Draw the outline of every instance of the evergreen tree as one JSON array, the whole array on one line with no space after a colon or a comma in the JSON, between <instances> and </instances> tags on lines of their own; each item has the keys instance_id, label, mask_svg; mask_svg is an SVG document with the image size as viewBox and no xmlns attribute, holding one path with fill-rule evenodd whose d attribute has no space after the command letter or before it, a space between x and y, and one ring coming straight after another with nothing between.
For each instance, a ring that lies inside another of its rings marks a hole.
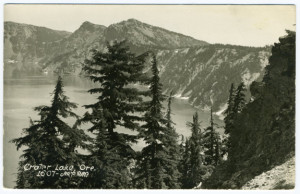
<instances>
[{"instance_id":1,"label":"evergreen tree","mask_svg":"<svg viewBox=\"0 0 300 194\"><path fill-rule=\"evenodd\" d=\"M242 81L237 88L235 94L235 96L234 101L232 109L233 114L235 114L240 113L245 106L245 93L246 89L244 84Z\"/></svg>"},{"instance_id":2,"label":"evergreen tree","mask_svg":"<svg viewBox=\"0 0 300 194\"><path fill-rule=\"evenodd\" d=\"M211 112L210 116L211 116L210 122L210 126L209 126L206 128L203 136L204 140L204 147L206 148L205 155L205 164L208 165L213 165L215 166L219 164L220 160L220 137L219 133L217 133L215 129L217 126L213 119L212 109L211 107Z\"/></svg>"},{"instance_id":3,"label":"evergreen tree","mask_svg":"<svg viewBox=\"0 0 300 194\"><path fill-rule=\"evenodd\" d=\"M227 109L225 111L225 116L224 120L225 124L225 134L229 134L231 130L230 129L232 128L233 122L233 110L235 94L234 95L235 90L234 85L232 82L229 92L229 95L227 103Z\"/></svg>"},{"instance_id":4,"label":"evergreen tree","mask_svg":"<svg viewBox=\"0 0 300 194\"><path fill-rule=\"evenodd\" d=\"M215 165L218 165L220 163L221 159L221 152L220 154L221 150L221 146L220 146L222 143L220 137L221 136L217 133L215 133L215 158L214 156Z\"/></svg>"},{"instance_id":5,"label":"evergreen tree","mask_svg":"<svg viewBox=\"0 0 300 194\"><path fill-rule=\"evenodd\" d=\"M215 122L214 124L213 115L212 106L211 108L211 119L210 124L211 122L211 128L213 133L214 147L214 164L217 165L220 163L221 157L221 153L220 155L221 149L221 145L220 147L221 143L222 145L220 135L217 131L216 133L216 129L218 126Z\"/></svg>"},{"instance_id":6,"label":"evergreen tree","mask_svg":"<svg viewBox=\"0 0 300 194\"><path fill-rule=\"evenodd\" d=\"M167 102L168 100L167 109L166 115L167 123L167 128L171 130L172 129L174 129L172 126L174 123L171 118L172 111L171 108L172 101L173 97L172 94L173 96L173 91L171 91L168 97Z\"/></svg>"},{"instance_id":7,"label":"evergreen tree","mask_svg":"<svg viewBox=\"0 0 300 194\"><path fill-rule=\"evenodd\" d=\"M225 123L225 139L224 137L222 144L225 145L221 148L222 150L221 156L227 155L228 157L228 154L232 148L232 145L233 141L231 135L232 131L234 130L235 122L237 115L242 111L246 104L245 95L246 88L243 82L241 82L236 89L234 95L233 92L234 88L233 83L231 86L229 98L228 103L228 107L225 113L225 115L226 115L224 119Z\"/></svg>"},{"instance_id":8,"label":"evergreen tree","mask_svg":"<svg viewBox=\"0 0 300 194\"><path fill-rule=\"evenodd\" d=\"M133 113L142 112L144 111L142 104L143 98L147 93L130 86L130 84L140 83L143 84L146 80L142 71L144 67L144 59L146 55L136 56L131 52L124 41L119 42L115 41L111 44L107 43L107 52L94 51L92 59L86 61L83 70L88 74L90 79L94 82L99 83L99 87L89 90L89 93L99 95L96 103L84 106L89 109L92 109L92 113L85 115L84 121L92 123L94 125L88 130L97 132L96 147L96 151L93 151L91 157L98 160L101 176L101 183L99 183L96 176L92 185L98 188L127 188L131 187L129 182L130 178L130 174L128 167L135 156L135 151L131 148L130 144L136 142L136 135L131 135L119 132L117 126L121 126L136 131L139 127L138 121L142 121L142 118ZM101 113L101 119L96 117ZM105 125L100 124L105 122Z\"/></svg>"},{"instance_id":9,"label":"evergreen tree","mask_svg":"<svg viewBox=\"0 0 300 194\"><path fill-rule=\"evenodd\" d=\"M179 149L179 153L183 153L185 149L185 139L183 135L181 135L181 142L179 146L180 148ZM180 154L180 156L182 160L182 156Z\"/></svg>"},{"instance_id":10,"label":"evergreen tree","mask_svg":"<svg viewBox=\"0 0 300 194\"><path fill-rule=\"evenodd\" d=\"M28 164L34 164L38 165L40 164L56 166L57 165L72 165L77 166L83 162L81 155L77 153L75 149L79 147L84 148L88 147L86 143L89 139L82 130L77 128L77 123L72 127L62 120L72 117L78 120L78 116L71 110L78 107L76 104L68 101L68 97L64 95L62 78L59 76L53 95L51 106L39 106L34 109L39 112L40 120L36 121L31 121L31 124L29 128L24 129L25 136L12 140L12 142L16 144L18 149L23 146L28 147L24 151L20 165ZM20 166L18 175L17 188L78 188L78 179L65 177L66 178L52 176L36 177L36 175L29 171L20 170L23 166ZM26 178L25 184L22 178Z\"/></svg>"},{"instance_id":11,"label":"evergreen tree","mask_svg":"<svg viewBox=\"0 0 300 194\"><path fill-rule=\"evenodd\" d=\"M183 151L182 159L180 163L179 170L181 172L181 176L180 181L183 189L186 189L193 188L193 186L194 186L190 180L190 175L192 170L191 168L191 164L190 160L191 158L191 154L190 143L189 138L187 138L184 145L184 153Z\"/></svg>"},{"instance_id":12,"label":"evergreen tree","mask_svg":"<svg viewBox=\"0 0 300 194\"><path fill-rule=\"evenodd\" d=\"M204 160L203 155L203 147L202 143L203 143L202 137L202 133L198 116L198 115L197 111L193 116L193 122L188 122L187 125L191 128L192 134L189 140L190 158L190 168L191 170L188 177L187 178L188 185L183 186L183 187L188 188L192 188L198 185L202 180L202 175L205 174L203 170L204 170L203 161Z\"/></svg>"},{"instance_id":13,"label":"evergreen tree","mask_svg":"<svg viewBox=\"0 0 300 194\"><path fill-rule=\"evenodd\" d=\"M109 146L107 143L108 133L106 127L106 123L103 117L103 113L100 104L98 108L93 108L91 113L86 112L83 117L80 121L80 124L89 122L93 125L87 130L95 135L95 137L89 150L91 154L87 156L86 160L88 165L95 166L95 171L91 173L91 174L88 178L84 180L81 186L83 188L100 188L104 187L106 174L108 170L105 169L105 167L110 167L105 164L107 160L107 153L109 150Z\"/></svg>"},{"instance_id":14,"label":"evergreen tree","mask_svg":"<svg viewBox=\"0 0 300 194\"><path fill-rule=\"evenodd\" d=\"M175 172L170 173L170 167L176 167L176 163L173 161L171 161L172 155L170 155L170 145L175 145L173 138L175 133L167 127L169 122L169 126L171 127L171 120L165 119L162 112L163 108L162 103L165 98L162 93L162 86L160 82L159 73L157 66L156 56L153 56L152 65L151 69L153 74L149 82L150 87L151 99L147 104L147 111L144 116L145 122L140 132L139 136L145 141L146 145L142 150L139 159L139 168L137 172L137 177L138 185L143 184L146 188L153 189L157 189L170 188L171 186L170 180L176 180L175 176ZM170 115L172 110L169 110ZM170 134L172 135L170 138Z\"/></svg>"},{"instance_id":15,"label":"evergreen tree","mask_svg":"<svg viewBox=\"0 0 300 194\"><path fill-rule=\"evenodd\" d=\"M227 155L231 147L231 141L230 136L231 132L233 129L234 125L234 121L238 113L240 113L244 107L246 103L245 102L245 86L243 82L242 81L234 92L234 85L232 82L231 87L229 92L229 96L227 104L228 106L225 112L225 116L224 120L225 124L225 137L223 140L222 144L223 144L221 156Z\"/></svg>"},{"instance_id":16,"label":"evergreen tree","mask_svg":"<svg viewBox=\"0 0 300 194\"><path fill-rule=\"evenodd\" d=\"M171 106L173 97L173 92L171 91L169 96L167 100L168 101L167 108L166 117L167 123L166 125L167 129L167 133L166 135L168 136L167 140L167 144L166 146L168 149L169 164L167 167L167 174L169 175L166 181L166 184L168 188L172 189L176 189L180 188L179 180L180 174L178 170L178 166L180 159L180 147L177 141L179 136L176 131L174 127L173 128L174 123L171 118L172 112Z\"/></svg>"},{"instance_id":17,"label":"evergreen tree","mask_svg":"<svg viewBox=\"0 0 300 194\"><path fill-rule=\"evenodd\" d=\"M37 140L39 136L40 135L38 130L39 126L35 125L34 121L30 118L30 127L28 128L23 128L23 133L27 135L25 137L12 140L12 142L16 144L18 150L23 146L24 146L28 147L23 151L23 153L20 158L22 159L19 163L17 178L16 184L16 188L22 189L23 188L39 188L39 186L43 183L38 178L36 172L32 171L25 171L24 169L24 165L29 164L36 165L34 164L39 164L43 161L41 161L40 151L42 147L42 142L37 141Z\"/></svg>"}]
</instances>

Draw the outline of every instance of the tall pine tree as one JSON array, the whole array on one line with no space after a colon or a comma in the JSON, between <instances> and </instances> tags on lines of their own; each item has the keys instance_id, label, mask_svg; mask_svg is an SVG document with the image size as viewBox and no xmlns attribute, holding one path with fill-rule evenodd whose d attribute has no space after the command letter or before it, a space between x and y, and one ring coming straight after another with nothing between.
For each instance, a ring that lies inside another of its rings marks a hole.
<instances>
[{"instance_id":1,"label":"tall pine tree","mask_svg":"<svg viewBox=\"0 0 300 194\"><path fill-rule=\"evenodd\" d=\"M184 148L181 160L179 166L179 170L181 174L180 181L182 186L181 187L182 189L186 189L193 188L194 185L191 183L190 179L190 175L192 170L191 167L191 163L190 158L191 160L191 155L190 142L188 137L185 141L184 145L183 143L183 148Z\"/></svg>"},{"instance_id":2,"label":"tall pine tree","mask_svg":"<svg viewBox=\"0 0 300 194\"><path fill-rule=\"evenodd\" d=\"M211 165L215 166L218 165L221 159L220 150L220 136L218 132L216 132L216 128L217 126L213 119L213 117L212 106L211 108L210 117L211 115L210 122L210 126L209 126L205 129L203 137L204 139L204 147L206 148L205 155L205 164L207 165Z\"/></svg>"},{"instance_id":3,"label":"tall pine tree","mask_svg":"<svg viewBox=\"0 0 300 194\"><path fill-rule=\"evenodd\" d=\"M240 113L245 106L246 102L245 97L245 93L246 89L244 84L242 81L238 86L236 90L235 95L234 101L232 109L234 115L235 114Z\"/></svg>"},{"instance_id":4,"label":"tall pine tree","mask_svg":"<svg viewBox=\"0 0 300 194\"><path fill-rule=\"evenodd\" d=\"M188 141L187 141L185 146L186 148L185 154L183 158L184 164L185 162L186 167L184 167L184 171L182 173L182 187L186 189L190 188L194 188L196 186L202 181L202 177L205 173L204 166L203 164L204 160L203 151L204 153L203 144L202 133L198 116L198 115L197 111L193 116L193 120L192 122L188 122L187 125L191 128L192 134ZM185 158L185 157L189 157L190 158Z\"/></svg>"},{"instance_id":5,"label":"tall pine tree","mask_svg":"<svg viewBox=\"0 0 300 194\"><path fill-rule=\"evenodd\" d=\"M12 140L12 142L16 144L18 151L22 146L26 146L26 149L23 150L23 154L21 156L21 161L19 161L18 171L16 184L16 188L22 189L27 188L39 188L42 183L42 182L37 176L36 172L32 171L25 171L23 167L27 164L31 164L33 165L42 163L41 159L41 155L40 151L42 147L42 142L38 141L38 139L40 135L38 130L40 125L36 125L34 121L30 118L30 127L28 128L24 128L22 133L26 134L24 137Z\"/></svg>"},{"instance_id":6,"label":"tall pine tree","mask_svg":"<svg viewBox=\"0 0 300 194\"><path fill-rule=\"evenodd\" d=\"M92 94L98 94L98 100L95 104L86 105L85 108L92 109L92 113L86 114L84 120L94 125L88 130L97 132L96 144L96 151L93 151L91 157L98 160L102 170L101 185L97 180L96 176L93 184L98 188L127 188L131 187L129 182L130 178L128 168L132 160L135 156L135 152L131 147L131 143L135 143L137 139L136 135L132 135L121 133L117 127L119 126L136 131L139 127L138 121L143 120L135 113L144 111L142 104L143 98L147 93L130 86L131 84L140 83L144 83L145 79L143 72L145 55L135 56L126 45L126 41L119 42L115 41L111 44L107 43L107 52L94 51L92 59L86 60L85 65L83 69L94 83L99 83L99 87L88 91ZM101 118L95 118L101 113ZM105 153L105 157L101 156ZM100 124L105 122L105 125Z\"/></svg>"},{"instance_id":7,"label":"tall pine tree","mask_svg":"<svg viewBox=\"0 0 300 194\"><path fill-rule=\"evenodd\" d=\"M245 86L243 82L241 82L235 91L234 86L232 82L231 87L229 92L229 96L227 104L228 105L225 114L224 123L225 121L225 136L222 143L224 145L222 149L222 153L221 154L222 156L227 155L231 147L231 141L230 134L233 129L234 125L234 121L237 115L237 114L241 112L245 105Z\"/></svg>"},{"instance_id":8,"label":"tall pine tree","mask_svg":"<svg viewBox=\"0 0 300 194\"><path fill-rule=\"evenodd\" d=\"M172 114L172 106L173 92L171 91L169 96L168 97L167 102L168 100L166 116L167 124L166 123L167 130L167 134L168 138L167 139L167 143L166 147L168 148L169 164L167 167L167 174L169 175L166 181L166 185L171 189L176 189L180 188L179 180L180 174L178 170L178 167L180 159L180 147L178 143L178 140L179 136L176 131L174 127L173 128L174 123L171 116Z\"/></svg>"},{"instance_id":9,"label":"tall pine tree","mask_svg":"<svg viewBox=\"0 0 300 194\"><path fill-rule=\"evenodd\" d=\"M160 81L156 58L153 54L152 66L151 68L152 72L152 76L149 82L150 87L151 99L147 104L147 111L144 116L145 122L140 132L139 136L145 141L146 145L142 150L138 162L139 166L136 179L139 188L143 187L151 189L176 188L170 181L176 181L176 171L172 172L171 168L176 168L176 162L172 161L172 155L170 155L171 150L170 146L175 144L176 134L173 130L171 126L171 122L170 117L171 113L171 109L168 110L169 116L169 120L164 118L163 111L163 107L162 103L165 98L162 93L162 85ZM169 103L170 107L172 105Z\"/></svg>"},{"instance_id":10,"label":"tall pine tree","mask_svg":"<svg viewBox=\"0 0 300 194\"><path fill-rule=\"evenodd\" d=\"M225 124L225 134L229 134L231 130L230 129L232 128L233 122L233 118L234 114L233 113L233 108L234 104L235 92L234 83L232 83L229 91L229 95L227 103L227 109L225 111L225 116L224 120Z\"/></svg>"},{"instance_id":11,"label":"tall pine tree","mask_svg":"<svg viewBox=\"0 0 300 194\"><path fill-rule=\"evenodd\" d=\"M77 128L77 121L72 127L62 120L72 117L78 120L78 116L71 110L78 107L75 103L69 102L68 97L64 95L62 78L59 76L53 95L51 106L39 106L34 109L39 112L40 120L36 121L31 121L30 127L24 129L25 136L12 140L12 142L16 144L18 149L23 146L27 147L24 151L20 165L28 164L37 165L41 164L54 166L59 165L72 165L77 166L83 162L82 157L76 150L76 148L87 148L87 142L89 141L89 137L81 130ZM78 180L76 178L48 176L40 177L37 178L35 174L30 171L21 170L22 166L20 166L19 169L17 185L18 188L77 188L79 184ZM20 180L25 178L28 180Z\"/></svg>"},{"instance_id":12,"label":"tall pine tree","mask_svg":"<svg viewBox=\"0 0 300 194\"><path fill-rule=\"evenodd\" d=\"M227 101L228 106L225 112L225 116L224 120L225 124L225 132L222 144L223 145L221 149L221 156L225 156L228 157L228 153L230 152L232 146L232 142L231 133L234 129L234 123L238 114L242 111L245 106L246 102L245 97L245 93L246 89L244 84L242 81L238 86L236 90L234 90L234 86L232 82L232 84L229 92L229 96L228 103Z\"/></svg>"}]
</instances>

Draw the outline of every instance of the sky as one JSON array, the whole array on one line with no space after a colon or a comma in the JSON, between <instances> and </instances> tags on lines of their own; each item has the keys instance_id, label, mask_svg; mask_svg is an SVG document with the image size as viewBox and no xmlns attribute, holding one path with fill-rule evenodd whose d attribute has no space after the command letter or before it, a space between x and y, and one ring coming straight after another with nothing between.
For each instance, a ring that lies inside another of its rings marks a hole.
<instances>
[{"instance_id":1,"label":"sky","mask_svg":"<svg viewBox=\"0 0 300 194\"><path fill-rule=\"evenodd\" d=\"M258 46L273 45L274 42L278 42L278 38L286 34L285 29L295 30L296 18L296 8L292 5L59 5L55 4L33 5L7 4L4 9L4 20L47 27L52 29L73 32L85 21L108 26L114 23L133 18L149 24L157 26L193 37L197 39L206 41L210 43L217 43L250 46Z\"/></svg>"}]
</instances>

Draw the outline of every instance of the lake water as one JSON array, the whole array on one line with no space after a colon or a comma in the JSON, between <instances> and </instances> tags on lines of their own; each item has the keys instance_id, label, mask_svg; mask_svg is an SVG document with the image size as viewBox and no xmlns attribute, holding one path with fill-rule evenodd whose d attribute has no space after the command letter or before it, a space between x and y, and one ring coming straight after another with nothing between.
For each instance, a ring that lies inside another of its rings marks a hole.
<instances>
[{"instance_id":1,"label":"lake water","mask_svg":"<svg viewBox=\"0 0 300 194\"><path fill-rule=\"evenodd\" d=\"M19 158L22 153L22 150L17 151L15 145L9 142L9 141L22 135L22 129L29 126L29 116L33 119L38 119L37 113L33 111L34 107L42 105L50 105L50 101L53 97L49 94L53 92L57 77L47 76L37 76L33 77L28 77L20 79L4 79L4 110L3 114L4 118L4 140L3 144L4 164L4 186L10 188L15 187L16 176ZM72 76L66 76L64 79L64 89L65 93L70 99L70 101L78 103L78 107L75 111L78 115L82 116L87 110L81 106L96 102L96 97L91 95L87 92L93 85L90 81L84 78ZM172 106L173 113L172 117L174 122L176 123L175 127L177 132L187 137L191 134L190 130L186 125L186 121L192 121L192 115L197 111L202 122L201 124L202 128L208 126L209 120L209 112L202 111L195 108L190 105L187 100L178 99L174 99ZM134 149L139 150L144 146L143 142L141 141L137 144L133 145ZM217 123L222 125L222 121L215 117ZM118 129L124 132L131 132L125 129Z\"/></svg>"}]
</instances>

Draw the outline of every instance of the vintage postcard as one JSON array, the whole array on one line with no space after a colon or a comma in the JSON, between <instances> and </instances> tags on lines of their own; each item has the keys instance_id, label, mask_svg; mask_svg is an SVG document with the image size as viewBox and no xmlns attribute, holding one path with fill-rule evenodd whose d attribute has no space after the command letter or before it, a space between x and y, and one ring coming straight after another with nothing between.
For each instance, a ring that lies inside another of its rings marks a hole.
<instances>
[{"instance_id":1,"label":"vintage postcard","mask_svg":"<svg viewBox=\"0 0 300 194\"><path fill-rule=\"evenodd\" d=\"M3 54L3 123L3 184L5 188L18 189L187 189L286 190L295 188L295 91L296 5L178 5L40 4L4 4Z\"/></svg>"}]
</instances>

